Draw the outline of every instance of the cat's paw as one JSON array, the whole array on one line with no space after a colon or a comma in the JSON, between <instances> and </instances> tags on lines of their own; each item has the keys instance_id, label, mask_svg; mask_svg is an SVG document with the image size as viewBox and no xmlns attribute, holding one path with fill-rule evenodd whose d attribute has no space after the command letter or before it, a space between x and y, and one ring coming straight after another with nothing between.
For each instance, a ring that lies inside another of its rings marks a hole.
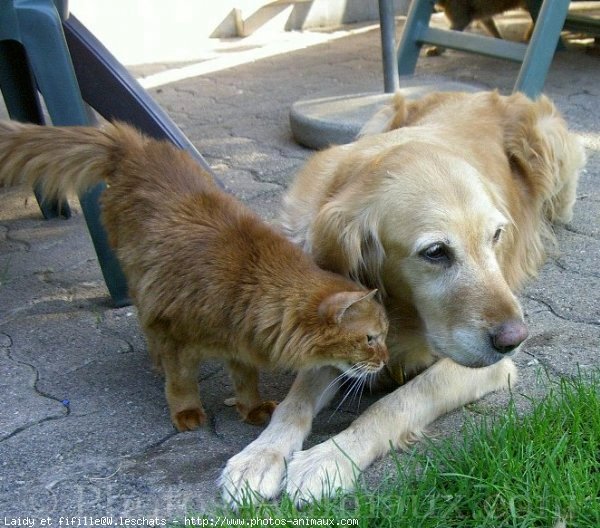
<instances>
[{"instance_id":1,"label":"cat's paw","mask_svg":"<svg viewBox=\"0 0 600 528\"><path fill-rule=\"evenodd\" d=\"M339 490L345 490L352 489L356 480L358 470L352 461L330 440L309 449L295 452L288 464L286 484L286 490L297 506L301 507L320 498L333 496Z\"/></svg>"},{"instance_id":2,"label":"cat's paw","mask_svg":"<svg viewBox=\"0 0 600 528\"><path fill-rule=\"evenodd\" d=\"M181 432L195 430L206 423L206 413L200 408L192 408L177 412L172 418L172 420L176 428Z\"/></svg>"},{"instance_id":3,"label":"cat's paw","mask_svg":"<svg viewBox=\"0 0 600 528\"><path fill-rule=\"evenodd\" d=\"M245 422L254 425L262 425L268 422L270 419L277 406L277 402L273 401L264 401L259 405L245 412L240 411Z\"/></svg>"},{"instance_id":4,"label":"cat's paw","mask_svg":"<svg viewBox=\"0 0 600 528\"><path fill-rule=\"evenodd\" d=\"M243 421L252 425L263 425L269 421L279 402L269 400L265 401L254 407L250 408L245 404L238 402L236 397L228 398L223 402L227 406L235 406Z\"/></svg>"},{"instance_id":5,"label":"cat's paw","mask_svg":"<svg viewBox=\"0 0 600 528\"><path fill-rule=\"evenodd\" d=\"M252 500L257 496L268 499L278 496L281 490L285 469L285 455L276 448L251 444L228 461L219 479L219 484L222 489L222 495L225 502L235 509L248 499Z\"/></svg>"}]
</instances>

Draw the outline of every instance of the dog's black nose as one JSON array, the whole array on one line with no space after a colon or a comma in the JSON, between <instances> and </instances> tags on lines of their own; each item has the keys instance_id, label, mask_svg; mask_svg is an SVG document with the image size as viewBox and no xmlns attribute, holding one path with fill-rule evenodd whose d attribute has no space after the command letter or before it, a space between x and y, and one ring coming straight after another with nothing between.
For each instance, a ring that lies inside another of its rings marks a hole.
<instances>
[{"instance_id":1,"label":"dog's black nose","mask_svg":"<svg viewBox=\"0 0 600 528\"><path fill-rule=\"evenodd\" d=\"M497 351L503 354L508 354L517 348L528 336L528 327L520 320L510 320L497 326L490 331L490 335L493 346Z\"/></svg>"}]
</instances>

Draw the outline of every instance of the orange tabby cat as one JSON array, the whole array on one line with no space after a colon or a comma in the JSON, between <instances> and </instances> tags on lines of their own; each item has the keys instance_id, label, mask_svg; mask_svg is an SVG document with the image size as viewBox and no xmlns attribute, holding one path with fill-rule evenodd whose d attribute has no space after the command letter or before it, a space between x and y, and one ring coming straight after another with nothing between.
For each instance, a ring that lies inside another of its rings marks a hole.
<instances>
[{"instance_id":1,"label":"orange tabby cat","mask_svg":"<svg viewBox=\"0 0 600 528\"><path fill-rule=\"evenodd\" d=\"M206 418L199 396L197 377L198 362L206 358L224 358L235 386L237 410L246 421L259 424L268 419L276 404L262 401L258 389L258 367L278 367L295 370L333 364L355 377L378 371L389 357L385 344L388 322L382 306L374 300L375 293L335 274L321 270L301 250L232 197L224 193L189 155L168 143L147 138L124 124L107 125L103 130L90 127L45 127L0 121L0 183L41 184L45 196L61 196L67 190L83 191L103 180L109 184L102 197L102 218L110 241L122 265L154 360L165 371L167 399L173 424L180 430L191 430L202 424Z\"/></svg>"}]
</instances>

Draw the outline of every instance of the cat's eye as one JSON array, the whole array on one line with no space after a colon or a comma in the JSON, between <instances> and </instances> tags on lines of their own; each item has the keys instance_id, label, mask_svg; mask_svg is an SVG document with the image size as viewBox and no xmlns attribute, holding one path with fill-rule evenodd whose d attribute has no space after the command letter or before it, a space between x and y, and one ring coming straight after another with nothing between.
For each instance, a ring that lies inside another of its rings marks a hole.
<instances>
[{"instance_id":1,"label":"cat's eye","mask_svg":"<svg viewBox=\"0 0 600 528\"><path fill-rule=\"evenodd\" d=\"M495 231L493 238L493 243L495 244L500 240L502 233L505 230L501 227Z\"/></svg>"},{"instance_id":2,"label":"cat's eye","mask_svg":"<svg viewBox=\"0 0 600 528\"><path fill-rule=\"evenodd\" d=\"M375 346L377 338L375 338L377 337L372 335L368 335L366 336L367 340L367 343L369 347Z\"/></svg>"},{"instance_id":3,"label":"cat's eye","mask_svg":"<svg viewBox=\"0 0 600 528\"><path fill-rule=\"evenodd\" d=\"M438 242L427 247L418 254L427 261L434 264L438 264L449 265L452 260L452 253L449 247L442 243Z\"/></svg>"}]
</instances>

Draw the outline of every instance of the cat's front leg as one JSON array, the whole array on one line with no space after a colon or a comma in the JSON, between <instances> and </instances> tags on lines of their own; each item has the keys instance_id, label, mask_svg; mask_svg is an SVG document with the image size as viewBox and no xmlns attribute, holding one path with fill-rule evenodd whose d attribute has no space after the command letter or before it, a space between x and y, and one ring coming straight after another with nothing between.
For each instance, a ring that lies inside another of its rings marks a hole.
<instances>
[{"instance_id":1,"label":"cat's front leg","mask_svg":"<svg viewBox=\"0 0 600 528\"><path fill-rule=\"evenodd\" d=\"M312 420L322 407L328 403L337 390L338 384L333 382L340 373L335 368L325 367L317 370L300 371L285 399L277 406L268 426L257 439L229 460L221 475L219 480L224 500L234 508L242 503L245 497L251 497L258 495L264 498L274 498L280 493L288 459L294 452L302 448L302 443L311 430Z\"/></svg>"},{"instance_id":2,"label":"cat's front leg","mask_svg":"<svg viewBox=\"0 0 600 528\"><path fill-rule=\"evenodd\" d=\"M507 387L516 380L516 368L510 359L505 359L491 366L477 369L461 366L448 359L442 359L409 382L375 403L353 422L349 428L332 438L310 449L294 453L288 465L286 489L298 505L333 494L338 489L345 490L353 488L358 473L366 468L377 458L385 454L391 447L402 447L413 438L421 434L424 428L439 416L479 398L492 391Z\"/></svg>"}]
</instances>

